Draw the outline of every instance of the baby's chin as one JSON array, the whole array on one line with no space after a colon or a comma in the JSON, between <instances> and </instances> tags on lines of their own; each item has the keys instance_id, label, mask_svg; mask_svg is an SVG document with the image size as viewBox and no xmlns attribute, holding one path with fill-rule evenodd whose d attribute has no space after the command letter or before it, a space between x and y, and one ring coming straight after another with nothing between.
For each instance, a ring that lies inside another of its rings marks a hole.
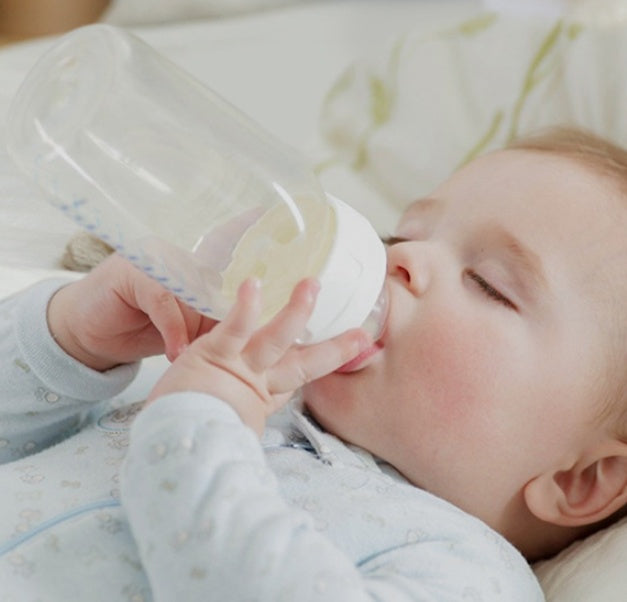
<instances>
[{"instance_id":1,"label":"baby's chin","mask_svg":"<svg viewBox=\"0 0 627 602\"><path fill-rule=\"evenodd\" d=\"M301 388L301 396L304 406L312 412L323 411L325 406L332 402L333 396L333 388L328 376L308 383Z\"/></svg>"},{"instance_id":2,"label":"baby's chin","mask_svg":"<svg viewBox=\"0 0 627 602\"><path fill-rule=\"evenodd\" d=\"M303 386L300 391L300 398L303 406L311 411L315 411L316 402L320 397L319 388L321 387L317 384L318 380Z\"/></svg>"},{"instance_id":3,"label":"baby's chin","mask_svg":"<svg viewBox=\"0 0 627 602\"><path fill-rule=\"evenodd\" d=\"M301 388L302 398L305 406L310 409L318 407L322 408L328 403L332 403L334 397L334 393L337 393L337 388L334 383L333 373L308 383Z\"/></svg>"},{"instance_id":4,"label":"baby's chin","mask_svg":"<svg viewBox=\"0 0 627 602\"><path fill-rule=\"evenodd\" d=\"M338 435L336 427L342 424L351 417L351 396L341 387L342 383L337 381L342 377L338 374L332 374L312 382L304 386L302 390L302 402L305 409L329 432Z\"/></svg>"}]
</instances>

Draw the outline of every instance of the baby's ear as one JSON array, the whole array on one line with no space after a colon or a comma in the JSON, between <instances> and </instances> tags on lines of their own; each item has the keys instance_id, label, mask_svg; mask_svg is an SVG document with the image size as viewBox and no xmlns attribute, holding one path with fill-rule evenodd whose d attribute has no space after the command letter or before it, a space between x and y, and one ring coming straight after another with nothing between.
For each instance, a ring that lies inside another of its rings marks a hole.
<instances>
[{"instance_id":1,"label":"baby's ear","mask_svg":"<svg viewBox=\"0 0 627 602\"><path fill-rule=\"evenodd\" d=\"M524 488L523 493L525 502L531 513L541 520L560 526L573 527L591 524L607 518L627 503L627 443L615 440L604 442L584 455L570 468L547 472L532 479Z\"/></svg>"}]
</instances>

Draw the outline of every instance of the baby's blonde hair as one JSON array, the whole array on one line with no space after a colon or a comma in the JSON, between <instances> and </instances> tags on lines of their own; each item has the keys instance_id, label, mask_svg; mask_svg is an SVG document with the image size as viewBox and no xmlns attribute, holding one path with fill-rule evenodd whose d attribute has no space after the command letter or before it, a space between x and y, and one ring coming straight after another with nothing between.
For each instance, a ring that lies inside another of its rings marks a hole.
<instances>
[{"instance_id":1,"label":"baby's blonde hair","mask_svg":"<svg viewBox=\"0 0 627 602\"><path fill-rule=\"evenodd\" d=\"M624 195L625 209L627 211L627 150L605 138L581 128L560 126L547 129L520 138L509 144L506 148L556 154L573 160L588 168L593 170L612 181ZM602 404L601 413L603 418L611 417L615 422L616 436L627 442L627 321L624 311L625 303L621 302L617 308L618 317L611 326L615 343L610 363L612 367L604 387L606 403ZM621 283L627 288L627 283Z\"/></svg>"},{"instance_id":2,"label":"baby's blonde hair","mask_svg":"<svg viewBox=\"0 0 627 602\"><path fill-rule=\"evenodd\" d=\"M625 210L627 211L627 149L622 147L599 135L577 127L553 127L518 139L509 144L506 148L556 154L573 160L607 178L616 185L618 190L623 193ZM627 323L625 308L626 304L624 300L616 309L617 317L610 327L614 335L614 344L609 363L609 369L604 383L599 415L599 420L609 420L617 439L627 442ZM627 505L607 521L627 515ZM627 282L623 282L623 290L627 290Z\"/></svg>"},{"instance_id":3,"label":"baby's blonde hair","mask_svg":"<svg viewBox=\"0 0 627 602\"><path fill-rule=\"evenodd\" d=\"M570 158L610 178L627 194L627 149L620 146L607 139L587 130L578 127L562 126L550 128L519 138L508 144L507 148L552 153Z\"/></svg>"}]
</instances>

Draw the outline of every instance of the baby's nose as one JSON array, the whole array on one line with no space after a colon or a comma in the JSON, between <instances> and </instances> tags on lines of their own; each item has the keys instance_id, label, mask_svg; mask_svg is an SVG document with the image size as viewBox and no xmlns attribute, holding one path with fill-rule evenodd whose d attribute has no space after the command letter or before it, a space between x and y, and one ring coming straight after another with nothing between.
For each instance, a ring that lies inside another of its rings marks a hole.
<instances>
[{"instance_id":1,"label":"baby's nose","mask_svg":"<svg viewBox=\"0 0 627 602\"><path fill-rule=\"evenodd\" d=\"M388 249L388 275L397 279L406 287L408 291L417 296L422 296L428 288L430 280L430 267L428 259L428 254L425 243L421 241L405 241L391 245Z\"/></svg>"}]
</instances>

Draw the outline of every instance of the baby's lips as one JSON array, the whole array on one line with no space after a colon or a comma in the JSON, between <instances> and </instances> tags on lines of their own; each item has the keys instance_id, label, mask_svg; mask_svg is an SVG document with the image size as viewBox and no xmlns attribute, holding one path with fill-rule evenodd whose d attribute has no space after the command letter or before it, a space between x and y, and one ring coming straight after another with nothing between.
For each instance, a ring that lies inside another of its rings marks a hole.
<instances>
[{"instance_id":1,"label":"baby's lips","mask_svg":"<svg viewBox=\"0 0 627 602\"><path fill-rule=\"evenodd\" d=\"M369 359L378 353L383 347L383 345L380 340L374 342L356 356L341 366L335 371L338 373L345 374L355 372L366 367Z\"/></svg>"}]
</instances>

